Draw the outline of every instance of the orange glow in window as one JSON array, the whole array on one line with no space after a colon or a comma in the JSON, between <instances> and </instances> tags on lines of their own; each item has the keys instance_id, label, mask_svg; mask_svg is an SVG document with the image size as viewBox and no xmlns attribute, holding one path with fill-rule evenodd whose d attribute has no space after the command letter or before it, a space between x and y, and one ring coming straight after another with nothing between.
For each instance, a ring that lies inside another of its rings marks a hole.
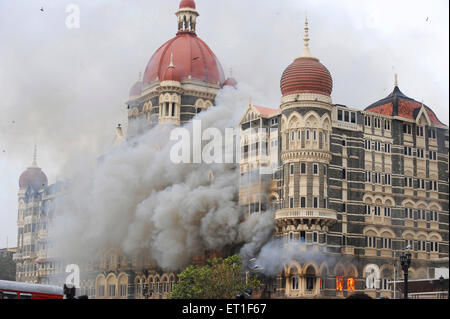
<instances>
[{"instance_id":1,"label":"orange glow in window","mask_svg":"<svg viewBox=\"0 0 450 319\"><path fill-rule=\"evenodd\" d=\"M344 280L343 276L337 276L336 279L336 290L339 291L343 291L344 281Z\"/></svg>"},{"instance_id":2,"label":"orange glow in window","mask_svg":"<svg viewBox=\"0 0 450 319\"><path fill-rule=\"evenodd\" d=\"M355 282L354 278L348 278L347 281L347 290L350 291L354 291L355 289Z\"/></svg>"}]
</instances>

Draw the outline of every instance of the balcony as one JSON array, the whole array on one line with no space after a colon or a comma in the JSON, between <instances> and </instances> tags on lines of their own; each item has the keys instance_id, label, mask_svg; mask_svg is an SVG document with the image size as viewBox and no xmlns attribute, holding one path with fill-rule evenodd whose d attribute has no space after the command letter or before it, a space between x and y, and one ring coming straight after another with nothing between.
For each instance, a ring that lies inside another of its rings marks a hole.
<instances>
[{"instance_id":1,"label":"balcony","mask_svg":"<svg viewBox=\"0 0 450 319\"><path fill-rule=\"evenodd\" d=\"M316 222L320 221L324 221L330 225L335 223L337 219L337 214L334 210L324 209L305 208L303 209L294 208L292 209L283 209L276 211L275 216L275 220L292 219L305 219L310 221L315 220Z\"/></svg>"}]
</instances>

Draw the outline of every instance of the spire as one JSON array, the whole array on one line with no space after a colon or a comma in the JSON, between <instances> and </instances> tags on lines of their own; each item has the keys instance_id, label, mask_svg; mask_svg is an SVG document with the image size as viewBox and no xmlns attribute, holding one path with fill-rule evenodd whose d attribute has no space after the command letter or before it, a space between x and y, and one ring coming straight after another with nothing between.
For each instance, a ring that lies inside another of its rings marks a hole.
<instances>
[{"instance_id":1,"label":"spire","mask_svg":"<svg viewBox=\"0 0 450 319\"><path fill-rule=\"evenodd\" d=\"M301 58L302 57L311 57L311 54L309 48L309 40L310 42L309 33L309 28L308 19L306 15L305 21L305 25L304 32L305 30L304 41L304 46L302 54Z\"/></svg>"},{"instance_id":2,"label":"spire","mask_svg":"<svg viewBox=\"0 0 450 319\"><path fill-rule=\"evenodd\" d=\"M124 142L125 139L123 133L122 129L121 124L118 124L117 128L116 129L116 135L113 141L113 146L115 146L119 145Z\"/></svg>"},{"instance_id":3,"label":"spire","mask_svg":"<svg viewBox=\"0 0 450 319\"><path fill-rule=\"evenodd\" d=\"M170 62L169 67L175 67L173 61L173 53L172 51L170 58Z\"/></svg>"},{"instance_id":4,"label":"spire","mask_svg":"<svg viewBox=\"0 0 450 319\"><path fill-rule=\"evenodd\" d=\"M31 166L33 167L37 167L37 146L35 143L34 148L33 161Z\"/></svg>"}]
</instances>

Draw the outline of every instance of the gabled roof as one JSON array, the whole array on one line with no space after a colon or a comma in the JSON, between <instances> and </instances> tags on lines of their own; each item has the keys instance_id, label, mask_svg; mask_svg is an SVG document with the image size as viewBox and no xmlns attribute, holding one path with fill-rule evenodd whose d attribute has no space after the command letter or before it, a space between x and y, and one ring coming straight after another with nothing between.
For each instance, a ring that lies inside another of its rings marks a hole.
<instances>
[{"instance_id":1,"label":"gabled roof","mask_svg":"<svg viewBox=\"0 0 450 319\"><path fill-rule=\"evenodd\" d=\"M419 114L422 107L424 107L429 118L431 123L437 125L444 125L437 117L433 111L427 106L413 99L408 97L401 92L398 86L395 86L393 92L385 98L378 101L371 105L364 110L367 112L371 112L391 116L398 116L407 119L415 120Z\"/></svg>"},{"instance_id":2,"label":"gabled roof","mask_svg":"<svg viewBox=\"0 0 450 319\"><path fill-rule=\"evenodd\" d=\"M264 107L252 105L249 105L248 107L241 118L240 123L242 124L250 111L255 111L253 112L257 113L258 117L266 118L270 118L274 116L279 115L281 111L281 109L275 109Z\"/></svg>"},{"instance_id":3,"label":"gabled roof","mask_svg":"<svg viewBox=\"0 0 450 319\"><path fill-rule=\"evenodd\" d=\"M274 109L265 107L257 106L252 106L264 117L268 117L274 115L280 111L280 109Z\"/></svg>"}]
</instances>

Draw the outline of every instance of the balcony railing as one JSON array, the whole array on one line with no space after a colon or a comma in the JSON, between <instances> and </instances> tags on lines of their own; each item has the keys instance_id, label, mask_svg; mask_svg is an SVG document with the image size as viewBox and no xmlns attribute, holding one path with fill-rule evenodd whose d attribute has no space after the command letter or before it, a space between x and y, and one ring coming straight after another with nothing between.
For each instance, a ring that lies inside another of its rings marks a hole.
<instances>
[{"instance_id":1,"label":"balcony railing","mask_svg":"<svg viewBox=\"0 0 450 319\"><path fill-rule=\"evenodd\" d=\"M337 220L337 215L335 211L326 209L314 209L310 208L300 209L295 208L293 209L284 209L278 210L275 214L275 219L296 218L316 219L320 219Z\"/></svg>"}]
</instances>

